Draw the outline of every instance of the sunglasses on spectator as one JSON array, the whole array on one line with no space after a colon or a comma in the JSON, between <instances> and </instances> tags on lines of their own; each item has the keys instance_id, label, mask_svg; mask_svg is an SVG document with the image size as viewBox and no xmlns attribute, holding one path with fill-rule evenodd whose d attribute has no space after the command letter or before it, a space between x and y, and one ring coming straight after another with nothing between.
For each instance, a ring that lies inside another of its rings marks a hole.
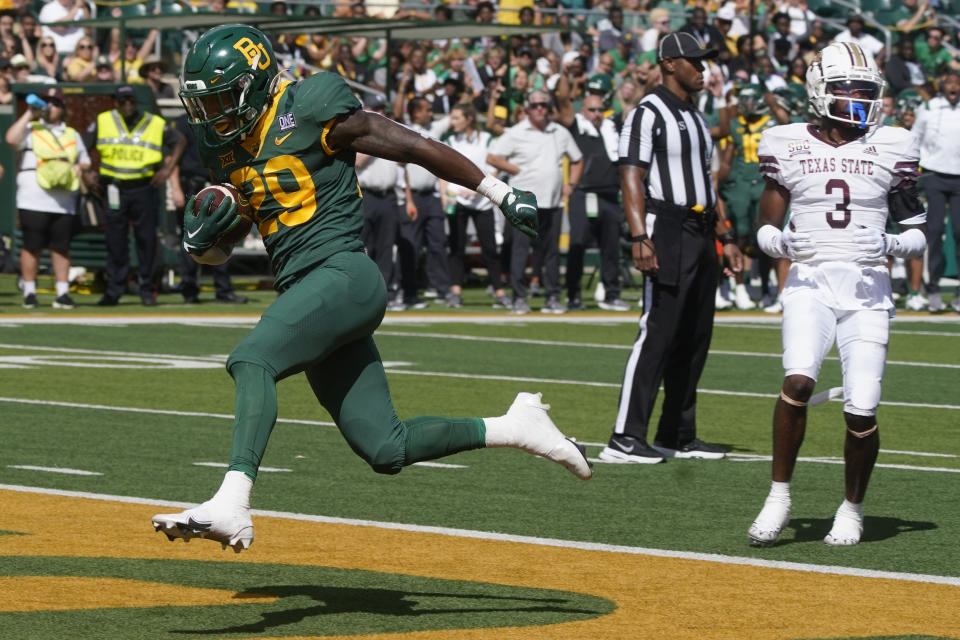
<instances>
[{"instance_id":1,"label":"sunglasses on spectator","mask_svg":"<svg viewBox=\"0 0 960 640\"><path fill-rule=\"evenodd\" d=\"M602 107L596 107L590 108L592 107L586 107L585 109L590 112L604 112L606 108Z\"/></svg>"},{"instance_id":2,"label":"sunglasses on spectator","mask_svg":"<svg viewBox=\"0 0 960 640\"><path fill-rule=\"evenodd\" d=\"M547 102L530 102L527 107L529 109L539 108L548 109L550 108L550 104Z\"/></svg>"},{"instance_id":3,"label":"sunglasses on spectator","mask_svg":"<svg viewBox=\"0 0 960 640\"><path fill-rule=\"evenodd\" d=\"M78 50L91 49L93 48L93 46L89 44L80 44L77 46Z\"/></svg>"},{"instance_id":4,"label":"sunglasses on spectator","mask_svg":"<svg viewBox=\"0 0 960 640\"><path fill-rule=\"evenodd\" d=\"M54 47L54 43L52 42L42 42L41 45L41 47Z\"/></svg>"}]
</instances>

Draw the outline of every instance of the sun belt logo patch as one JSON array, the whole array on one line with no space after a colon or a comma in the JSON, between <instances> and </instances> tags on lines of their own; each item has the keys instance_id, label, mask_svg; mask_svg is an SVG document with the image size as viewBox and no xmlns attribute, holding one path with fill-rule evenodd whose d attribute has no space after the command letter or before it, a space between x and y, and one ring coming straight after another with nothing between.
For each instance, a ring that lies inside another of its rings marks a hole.
<instances>
[{"instance_id":1,"label":"sun belt logo patch","mask_svg":"<svg viewBox=\"0 0 960 640\"><path fill-rule=\"evenodd\" d=\"M296 127L295 117L293 113L287 113L279 116L278 118L280 131L282 132Z\"/></svg>"},{"instance_id":2,"label":"sun belt logo patch","mask_svg":"<svg viewBox=\"0 0 960 640\"><path fill-rule=\"evenodd\" d=\"M251 68L255 66L262 70L268 69L271 63L270 57L262 43L254 43L249 37L243 37L234 44L233 48L239 51L246 59Z\"/></svg>"}]
</instances>

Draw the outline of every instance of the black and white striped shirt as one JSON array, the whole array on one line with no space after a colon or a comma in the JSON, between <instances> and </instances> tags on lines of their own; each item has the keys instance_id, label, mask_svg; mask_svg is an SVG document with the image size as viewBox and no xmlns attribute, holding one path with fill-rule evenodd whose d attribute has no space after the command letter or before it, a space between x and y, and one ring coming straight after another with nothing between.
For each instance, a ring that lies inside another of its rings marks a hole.
<instances>
[{"instance_id":1,"label":"black and white striped shirt","mask_svg":"<svg viewBox=\"0 0 960 640\"><path fill-rule=\"evenodd\" d=\"M642 99L638 105L625 117L619 144L619 163L639 166L648 169L646 180L646 195L650 198L688 207L699 205L708 209L716 204L716 196L711 182L710 161L713 150L713 144L706 121L693 104L681 100L665 87L661 86Z\"/></svg>"}]
</instances>

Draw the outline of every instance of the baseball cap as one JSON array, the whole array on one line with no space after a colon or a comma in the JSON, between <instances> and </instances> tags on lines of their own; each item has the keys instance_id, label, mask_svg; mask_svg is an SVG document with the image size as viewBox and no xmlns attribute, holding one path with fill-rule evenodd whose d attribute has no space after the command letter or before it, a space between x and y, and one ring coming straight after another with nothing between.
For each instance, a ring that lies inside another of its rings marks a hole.
<instances>
[{"instance_id":1,"label":"baseball cap","mask_svg":"<svg viewBox=\"0 0 960 640\"><path fill-rule=\"evenodd\" d=\"M595 74L589 78L586 87L587 93L594 94L605 95L609 93L613 90L613 84L611 78L606 74Z\"/></svg>"},{"instance_id":2,"label":"baseball cap","mask_svg":"<svg viewBox=\"0 0 960 640\"><path fill-rule=\"evenodd\" d=\"M858 14L852 14L847 18L846 23L848 25L854 22L857 22L864 26L865 21L863 16Z\"/></svg>"},{"instance_id":3,"label":"baseball cap","mask_svg":"<svg viewBox=\"0 0 960 640\"><path fill-rule=\"evenodd\" d=\"M16 53L10 60L10 66L14 68L21 67L25 67L30 68L30 63L25 56L21 53Z\"/></svg>"},{"instance_id":4,"label":"baseball cap","mask_svg":"<svg viewBox=\"0 0 960 640\"><path fill-rule=\"evenodd\" d=\"M98 69L102 67L107 67L112 68L112 64L110 60L108 55L102 54L97 57L96 62L96 66Z\"/></svg>"},{"instance_id":5,"label":"baseball cap","mask_svg":"<svg viewBox=\"0 0 960 640\"><path fill-rule=\"evenodd\" d=\"M369 93L364 97L363 106L369 109L381 109L385 108L386 101L383 95L376 93Z\"/></svg>"},{"instance_id":6,"label":"baseball cap","mask_svg":"<svg viewBox=\"0 0 960 640\"><path fill-rule=\"evenodd\" d=\"M632 33L626 32L621 35L618 39L618 43L631 45L634 41Z\"/></svg>"},{"instance_id":7,"label":"baseball cap","mask_svg":"<svg viewBox=\"0 0 960 640\"><path fill-rule=\"evenodd\" d=\"M709 59L716 58L719 54L718 50L704 48L693 35L685 32L673 32L664 37L661 41L658 50L658 60L670 58L678 58L697 59L704 58Z\"/></svg>"},{"instance_id":8,"label":"baseball cap","mask_svg":"<svg viewBox=\"0 0 960 640\"><path fill-rule=\"evenodd\" d=\"M65 103L65 98L62 90L56 87L51 87L43 91L41 95L46 98L52 100L57 100L61 102L61 103Z\"/></svg>"},{"instance_id":9,"label":"baseball cap","mask_svg":"<svg viewBox=\"0 0 960 640\"><path fill-rule=\"evenodd\" d=\"M114 96L118 101L125 98L130 98L135 99L136 95L133 87L129 85L120 85L116 90Z\"/></svg>"},{"instance_id":10,"label":"baseball cap","mask_svg":"<svg viewBox=\"0 0 960 640\"><path fill-rule=\"evenodd\" d=\"M735 19L736 13L734 6L730 4L726 4L716 11L716 17L717 19L731 22Z\"/></svg>"},{"instance_id":11,"label":"baseball cap","mask_svg":"<svg viewBox=\"0 0 960 640\"><path fill-rule=\"evenodd\" d=\"M523 46L517 49L517 57L526 55L533 57L533 52L531 48L527 46Z\"/></svg>"}]
</instances>

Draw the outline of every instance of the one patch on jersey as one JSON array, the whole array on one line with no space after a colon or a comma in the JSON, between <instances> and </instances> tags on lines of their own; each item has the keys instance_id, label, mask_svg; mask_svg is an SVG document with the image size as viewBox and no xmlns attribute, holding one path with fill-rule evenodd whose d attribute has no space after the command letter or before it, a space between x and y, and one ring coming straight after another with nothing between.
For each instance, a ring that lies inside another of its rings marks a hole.
<instances>
[{"instance_id":1,"label":"one patch on jersey","mask_svg":"<svg viewBox=\"0 0 960 640\"><path fill-rule=\"evenodd\" d=\"M788 142L787 148L789 155L791 158L798 155L807 155L811 154L809 140L805 139L801 140L795 140Z\"/></svg>"},{"instance_id":2,"label":"one patch on jersey","mask_svg":"<svg viewBox=\"0 0 960 640\"><path fill-rule=\"evenodd\" d=\"M236 162L234 150L230 150L230 151L223 155L217 156L221 163L221 168L225 168L235 163Z\"/></svg>"},{"instance_id":3,"label":"one patch on jersey","mask_svg":"<svg viewBox=\"0 0 960 640\"><path fill-rule=\"evenodd\" d=\"M280 131L282 132L296 127L295 117L293 113L287 113L279 116L278 119L280 126Z\"/></svg>"}]
</instances>

